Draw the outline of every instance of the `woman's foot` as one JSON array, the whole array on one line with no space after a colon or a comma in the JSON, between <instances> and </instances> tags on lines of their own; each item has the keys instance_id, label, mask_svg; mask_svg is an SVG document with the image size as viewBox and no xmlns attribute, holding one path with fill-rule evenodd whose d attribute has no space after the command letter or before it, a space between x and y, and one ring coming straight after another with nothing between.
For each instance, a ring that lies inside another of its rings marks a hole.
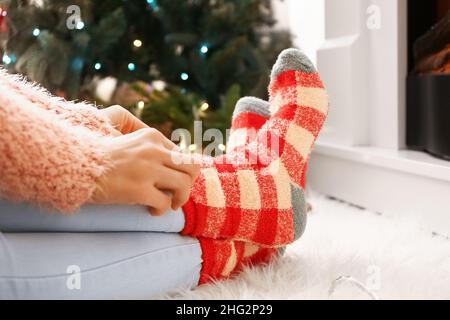
<instances>
[{"instance_id":1,"label":"woman's foot","mask_svg":"<svg viewBox=\"0 0 450 320\"><path fill-rule=\"evenodd\" d=\"M199 283L199 285L205 284L216 280L220 280L228 278L240 270L245 266L266 263L280 254L279 250L272 248L261 248L258 246L245 242L228 240L218 240L203 238L199 239L203 254L203 263Z\"/></svg>"},{"instance_id":2,"label":"woman's foot","mask_svg":"<svg viewBox=\"0 0 450 320\"><path fill-rule=\"evenodd\" d=\"M204 168L193 189L190 201L185 205L186 227L182 234L207 238L237 240L268 247L281 247L291 243L303 233L306 214L306 206L304 196L304 177L307 163L313 145L325 120L328 107L328 99L323 85L314 67L307 57L298 50L290 49L281 54L273 70L271 83L269 89L271 97L271 117L259 131L256 139L241 149L239 153L245 152L245 158L256 162L236 163L233 155L225 157L226 163L214 163Z\"/></svg>"}]
</instances>

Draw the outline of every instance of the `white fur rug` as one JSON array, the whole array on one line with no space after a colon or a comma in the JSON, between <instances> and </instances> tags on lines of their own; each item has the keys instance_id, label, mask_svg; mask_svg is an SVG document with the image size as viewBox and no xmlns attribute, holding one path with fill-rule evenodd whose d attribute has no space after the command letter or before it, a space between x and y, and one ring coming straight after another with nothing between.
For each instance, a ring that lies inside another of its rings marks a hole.
<instances>
[{"instance_id":1,"label":"white fur rug","mask_svg":"<svg viewBox=\"0 0 450 320\"><path fill-rule=\"evenodd\" d=\"M363 299L450 299L450 241L420 229L420 222L409 219L394 220L335 201L314 194L309 200L313 205L313 211L310 215L306 234L299 242L288 248L286 256L268 266L248 269L234 279L216 284L201 287L193 291L182 289L168 298L181 299Z\"/></svg>"}]
</instances>

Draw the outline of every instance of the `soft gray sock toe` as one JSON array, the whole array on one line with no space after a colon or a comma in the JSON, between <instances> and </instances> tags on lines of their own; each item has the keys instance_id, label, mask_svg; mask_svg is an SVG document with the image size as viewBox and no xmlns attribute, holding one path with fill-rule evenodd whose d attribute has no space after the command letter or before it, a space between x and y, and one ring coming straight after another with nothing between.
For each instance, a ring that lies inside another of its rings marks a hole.
<instances>
[{"instance_id":1,"label":"soft gray sock toe","mask_svg":"<svg viewBox=\"0 0 450 320\"><path fill-rule=\"evenodd\" d=\"M294 224L294 239L297 240L301 238L305 231L307 222L307 211L305 193L302 189L298 187L291 184L292 203L294 218L293 216Z\"/></svg>"},{"instance_id":2,"label":"soft gray sock toe","mask_svg":"<svg viewBox=\"0 0 450 320\"><path fill-rule=\"evenodd\" d=\"M297 70L302 71L308 73L313 73L317 72L315 67L308 57L300 50L296 49L285 49L279 56L277 61L274 66L272 71L271 78L273 79L280 74L287 71L292 70Z\"/></svg>"},{"instance_id":3,"label":"soft gray sock toe","mask_svg":"<svg viewBox=\"0 0 450 320\"><path fill-rule=\"evenodd\" d=\"M270 111L270 103L261 99L254 97L244 97L239 100L237 104L233 115L233 119L237 117L240 113L248 112L258 114L264 117L268 118L271 116Z\"/></svg>"}]
</instances>

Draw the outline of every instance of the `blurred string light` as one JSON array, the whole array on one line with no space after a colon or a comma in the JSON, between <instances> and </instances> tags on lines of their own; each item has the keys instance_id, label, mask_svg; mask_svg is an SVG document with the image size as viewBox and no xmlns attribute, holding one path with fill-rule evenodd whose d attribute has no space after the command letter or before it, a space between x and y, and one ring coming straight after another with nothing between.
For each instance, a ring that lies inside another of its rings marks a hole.
<instances>
[{"instance_id":1,"label":"blurred string light","mask_svg":"<svg viewBox=\"0 0 450 320\"><path fill-rule=\"evenodd\" d=\"M137 39L135 41L134 39L133 45L137 48L138 48L142 47L143 43L141 40Z\"/></svg>"},{"instance_id":2,"label":"blurred string light","mask_svg":"<svg viewBox=\"0 0 450 320\"><path fill-rule=\"evenodd\" d=\"M71 65L73 70L78 71L82 70L84 65L84 62L82 58L75 58L72 62L72 64Z\"/></svg>"},{"instance_id":3,"label":"blurred string light","mask_svg":"<svg viewBox=\"0 0 450 320\"><path fill-rule=\"evenodd\" d=\"M82 21L78 21L80 22L77 22L76 27L76 29L80 30L84 29L85 25L86 24Z\"/></svg>"},{"instance_id":4,"label":"blurred string light","mask_svg":"<svg viewBox=\"0 0 450 320\"><path fill-rule=\"evenodd\" d=\"M12 58L8 55L5 53L2 58L2 62L7 65L10 65L8 64L12 63Z\"/></svg>"},{"instance_id":5,"label":"blurred string light","mask_svg":"<svg viewBox=\"0 0 450 320\"><path fill-rule=\"evenodd\" d=\"M180 76L181 80L186 81L189 79L189 75L187 73L183 72Z\"/></svg>"},{"instance_id":6,"label":"blurred string light","mask_svg":"<svg viewBox=\"0 0 450 320\"><path fill-rule=\"evenodd\" d=\"M38 37L39 36L41 32L39 28L35 28L32 33L34 35L32 36Z\"/></svg>"},{"instance_id":7,"label":"blurred string light","mask_svg":"<svg viewBox=\"0 0 450 320\"><path fill-rule=\"evenodd\" d=\"M128 70L131 71L135 71L136 69L136 65L133 63L129 63L128 66Z\"/></svg>"},{"instance_id":8,"label":"blurred string light","mask_svg":"<svg viewBox=\"0 0 450 320\"><path fill-rule=\"evenodd\" d=\"M191 144L188 149L190 150L188 151L195 152L197 149L198 148L196 144Z\"/></svg>"},{"instance_id":9,"label":"blurred string light","mask_svg":"<svg viewBox=\"0 0 450 320\"><path fill-rule=\"evenodd\" d=\"M200 49L200 52L203 54L207 54L209 51L209 47L206 45L202 45Z\"/></svg>"},{"instance_id":10,"label":"blurred string light","mask_svg":"<svg viewBox=\"0 0 450 320\"><path fill-rule=\"evenodd\" d=\"M137 104L137 106L139 110L143 110L145 107L145 102L143 101L139 101Z\"/></svg>"},{"instance_id":11,"label":"blurred string light","mask_svg":"<svg viewBox=\"0 0 450 320\"><path fill-rule=\"evenodd\" d=\"M208 110L210 106L208 106L210 105L206 102L202 104L200 108L200 110L204 112Z\"/></svg>"},{"instance_id":12,"label":"blurred string light","mask_svg":"<svg viewBox=\"0 0 450 320\"><path fill-rule=\"evenodd\" d=\"M156 0L147 0L147 4L155 11L159 11L159 7Z\"/></svg>"},{"instance_id":13,"label":"blurred string light","mask_svg":"<svg viewBox=\"0 0 450 320\"><path fill-rule=\"evenodd\" d=\"M102 64L98 62L96 64L95 62L94 69L96 70L100 70L102 68Z\"/></svg>"}]
</instances>

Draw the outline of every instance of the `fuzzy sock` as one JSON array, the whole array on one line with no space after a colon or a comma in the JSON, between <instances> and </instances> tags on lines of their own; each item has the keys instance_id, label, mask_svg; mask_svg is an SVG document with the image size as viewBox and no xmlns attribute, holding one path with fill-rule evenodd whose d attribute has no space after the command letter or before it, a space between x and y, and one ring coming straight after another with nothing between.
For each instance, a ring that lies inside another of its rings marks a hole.
<instances>
[{"instance_id":1,"label":"fuzzy sock","mask_svg":"<svg viewBox=\"0 0 450 320\"><path fill-rule=\"evenodd\" d=\"M189 202L183 208L186 218L186 224L182 234L213 239L226 239L247 242L266 247L280 247L291 243L300 237L304 230L306 211L304 192L304 172L314 142L325 120L328 107L328 99L323 85L313 65L303 53L294 49L288 49L281 54L272 72L272 80L269 88L271 99L271 119L258 131L257 139L244 147L246 153L256 157L256 163L236 163L234 155L225 157L226 163L223 158L206 162L193 188ZM276 149L272 143L267 141L268 136L276 136L278 144Z\"/></svg>"},{"instance_id":2,"label":"fuzzy sock","mask_svg":"<svg viewBox=\"0 0 450 320\"><path fill-rule=\"evenodd\" d=\"M279 250L272 248L260 248L260 247L246 242L226 240L217 240L205 238L199 238L199 240L203 254L203 263L199 283L201 285L214 281L226 279L241 270L244 266L251 265L257 265L267 263L279 254Z\"/></svg>"},{"instance_id":3,"label":"fuzzy sock","mask_svg":"<svg viewBox=\"0 0 450 320\"><path fill-rule=\"evenodd\" d=\"M262 248L254 244L237 241L227 240L218 240L203 238L199 239L202 248L204 260L201 273L199 284L205 284L210 282L227 278L240 270L247 265L257 265L268 262L274 257L281 253L276 248ZM227 152L228 156L232 156L239 157L248 145L255 139L258 132L266 123L270 117L270 104L266 101L252 97L244 97L239 100L234 111L232 122L231 132L227 146Z\"/></svg>"},{"instance_id":4,"label":"fuzzy sock","mask_svg":"<svg viewBox=\"0 0 450 320\"><path fill-rule=\"evenodd\" d=\"M234 111L232 122L231 132L227 146L227 155L235 154L238 155L243 153L246 147L257 138L258 131L266 124L270 117L270 103L260 99L252 97L244 97L239 100Z\"/></svg>"}]
</instances>

